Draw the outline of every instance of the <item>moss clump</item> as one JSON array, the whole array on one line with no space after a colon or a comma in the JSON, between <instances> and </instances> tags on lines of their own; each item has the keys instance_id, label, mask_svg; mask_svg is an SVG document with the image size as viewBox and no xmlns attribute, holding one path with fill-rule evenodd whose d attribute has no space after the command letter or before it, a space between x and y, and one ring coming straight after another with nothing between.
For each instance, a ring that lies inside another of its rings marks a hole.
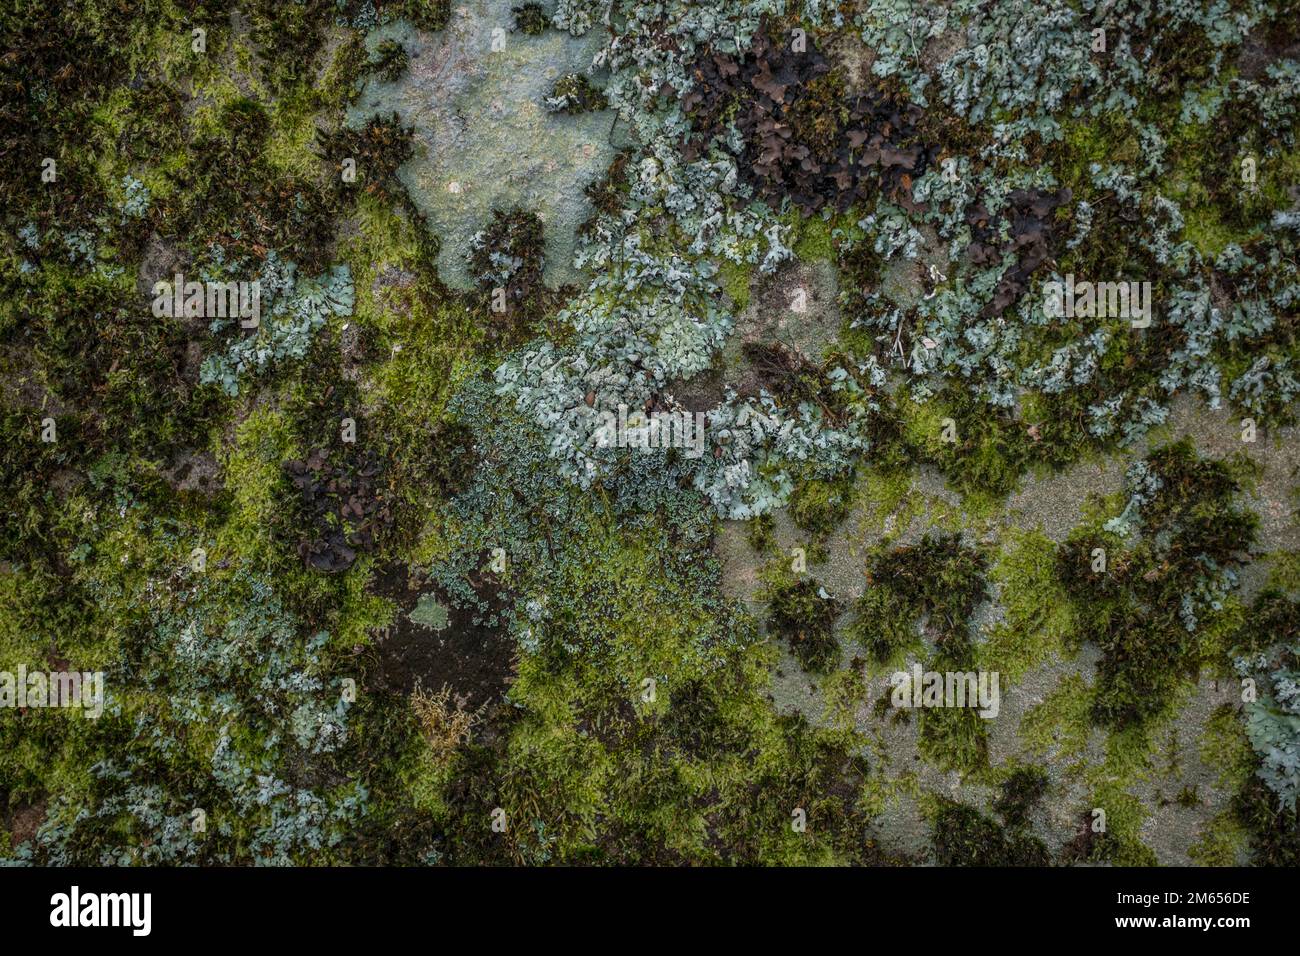
<instances>
[{"instance_id":1,"label":"moss clump","mask_svg":"<svg viewBox=\"0 0 1300 956\"><path fill-rule=\"evenodd\" d=\"M852 220L845 216L826 218L822 216L803 217L795 214L786 217L792 220L793 239L792 248L797 258L802 262L825 261L834 262L836 257L836 240L833 234L836 228L855 229Z\"/></svg>"},{"instance_id":2,"label":"moss clump","mask_svg":"<svg viewBox=\"0 0 1300 956\"><path fill-rule=\"evenodd\" d=\"M530 2L512 8L515 29L529 36L539 36L548 28L549 22L541 3Z\"/></svg>"},{"instance_id":3,"label":"moss clump","mask_svg":"<svg viewBox=\"0 0 1300 956\"><path fill-rule=\"evenodd\" d=\"M578 235L591 236L596 228L601 216L611 217L617 215L623 205L628 191L627 164L631 154L627 151L621 151L614 156L604 174L598 179L588 184L584 189L584 194L592 205L593 214L578 227Z\"/></svg>"},{"instance_id":4,"label":"moss clump","mask_svg":"<svg viewBox=\"0 0 1300 956\"><path fill-rule=\"evenodd\" d=\"M1007 826L1014 828L1022 827L1028 824L1030 811L1042 800L1049 786L1049 779L1045 770L1040 767L1022 767L1016 769L1003 783L993 808Z\"/></svg>"},{"instance_id":5,"label":"moss clump","mask_svg":"<svg viewBox=\"0 0 1300 956\"><path fill-rule=\"evenodd\" d=\"M1093 716L1102 725L1118 728L1146 722L1169 708L1178 687L1197 676L1206 657L1205 622L1216 613L1219 597L1253 543L1258 518L1238 503L1251 467L1244 457L1228 461L1199 458L1188 439L1157 450L1129 474L1133 497L1112 531L1081 528L1059 549L1057 572L1078 607L1080 636L1101 648ZM1117 533L1129 529L1141 533L1130 546Z\"/></svg>"},{"instance_id":6,"label":"moss clump","mask_svg":"<svg viewBox=\"0 0 1300 956\"><path fill-rule=\"evenodd\" d=\"M971 701L964 707L946 706L921 709L919 716L918 750L929 763L946 770L955 770L965 774L977 774L988 767L988 744L987 721L980 715L977 702ZM968 658L952 660L941 659L931 662L927 669L943 671L965 671L970 669L973 662Z\"/></svg>"},{"instance_id":7,"label":"moss clump","mask_svg":"<svg viewBox=\"0 0 1300 956\"><path fill-rule=\"evenodd\" d=\"M1002 826L972 807L946 798L941 798L931 823L933 852L939 865L949 866L1046 866L1050 861L1050 855L1042 841L1025 832L1020 827Z\"/></svg>"},{"instance_id":8,"label":"moss clump","mask_svg":"<svg viewBox=\"0 0 1300 956\"><path fill-rule=\"evenodd\" d=\"M384 40L376 49L374 57L368 62L368 70L388 82L395 82L405 73L409 65L409 56L404 46L395 40Z\"/></svg>"},{"instance_id":9,"label":"moss clump","mask_svg":"<svg viewBox=\"0 0 1300 956\"><path fill-rule=\"evenodd\" d=\"M509 210L493 209L491 223L473 237L467 261L481 295L479 307L489 316L494 337L507 340L524 333L548 310L551 299L542 278L544 259L544 233L540 218L534 213L517 207Z\"/></svg>"},{"instance_id":10,"label":"moss clump","mask_svg":"<svg viewBox=\"0 0 1300 956\"><path fill-rule=\"evenodd\" d=\"M884 263L880 254L876 252L871 243L859 241L842 248L836 259L839 271L840 303L846 319L852 321L866 317L870 308L868 296L876 290L879 284Z\"/></svg>"},{"instance_id":11,"label":"moss clump","mask_svg":"<svg viewBox=\"0 0 1300 956\"><path fill-rule=\"evenodd\" d=\"M316 273L326 265L335 225L336 194L317 180L315 159L299 145L310 145L313 127L309 117L271 108L271 103L233 91L214 91L217 102L198 111L192 122L192 160L182 168L170 169L166 177L172 188L157 197L159 222L166 222L165 232L197 261L210 260L215 242L225 263L264 260L268 249L278 250L307 272Z\"/></svg>"},{"instance_id":12,"label":"moss clump","mask_svg":"<svg viewBox=\"0 0 1300 956\"><path fill-rule=\"evenodd\" d=\"M774 520L770 512L766 512L749 521L746 533L746 538L751 547L758 552L765 552L775 546Z\"/></svg>"},{"instance_id":13,"label":"moss clump","mask_svg":"<svg viewBox=\"0 0 1300 956\"><path fill-rule=\"evenodd\" d=\"M450 20L452 7L451 0L388 0L380 5L371 0L334 0L338 15L349 22L360 25L374 24L377 7L379 23L388 23L399 20L406 20L418 29L427 32L442 30ZM279 7L284 5L272 3L271 7Z\"/></svg>"},{"instance_id":14,"label":"moss clump","mask_svg":"<svg viewBox=\"0 0 1300 956\"><path fill-rule=\"evenodd\" d=\"M1233 805L1234 817L1248 833L1258 862L1268 865L1295 865L1300 859L1300 820L1298 816L1296 759L1300 751L1300 721L1296 716L1295 685L1300 669L1300 605L1275 588L1267 588L1257 596L1230 640L1237 673L1254 681L1255 696L1248 699L1244 708L1244 735L1235 720L1231 725L1237 736L1229 737L1223 750L1237 756L1223 768L1224 776L1241 778ZM1220 729L1219 738L1227 737L1227 730Z\"/></svg>"},{"instance_id":15,"label":"moss clump","mask_svg":"<svg viewBox=\"0 0 1300 956\"><path fill-rule=\"evenodd\" d=\"M1089 810L1080 815L1076 838L1062 850L1061 863L1089 862L1109 864L1115 866L1157 866L1157 856L1142 840L1143 825L1150 815L1146 805L1129 790L1133 770L1123 771L1113 763L1117 735L1112 735L1106 765L1089 775L1093 786L1090 803L1092 808L1105 811L1104 829L1100 828L1101 818Z\"/></svg>"},{"instance_id":16,"label":"moss clump","mask_svg":"<svg viewBox=\"0 0 1300 956\"><path fill-rule=\"evenodd\" d=\"M546 102L547 108L554 112L573 114L597 111L607 108L607 101L604 92L594 85L585 75L578 73L569 73L557 80Z\"/></svg>"},{"instance_id":17,"label":"moss clump","mask_svg":"<svg viewBox=\"0 0 1300 956\"><path fill-rule=\"evenodd\" d=\"M814 77L804 84L789 111L788 120L795 140L805 144L818 156L830 156L836 147L843 129L851 117L842 68L833 68L827 73Z\"/></svg>"},{"instance_id":18,"label":"moss clump","mask_svg":"<svg viewBox=\"0 0 1300 956\"><path fill-rule=\"evenodd\" d=\"M1027 425L1006 411L979 402L963 389L949 385L936 399L953 422L955 441L946 441L942 427L924 435L917 451L941 469L950 483L964 493L984 494L1000 500L1015 490L1021 476L1032 463L1041 459L1046 448L1034 442Z\"/></svg>"},{"instance_id":19,"label":"moss clump","mask_svg":"<svg viewBox=\"0 0 1300 956\"><path fill-rule=\"evenodd\" d=\"M753 267L748 265L735 263L729 260L723 260L719 267L718 280L724 291L732 299L736 313L743 312L750 304Z\"/></svg>"},{"instance_id":20,"label":"moss clump","mask_svg":"<svg viewBox=\"0 0 1300 956\"><path fill-rule=\"evenodd\" d=\"M849 476L833 480L809 479L800 482L791 495L789 504L791 516L796 526L818 537L825 537L849 515L853 499L853 479Z\"/></svg>"},{"instance_id":21,"label":"moss clump","mask_svg":"<svg viewBox=\"0 0 1300 956\"><path fill-rule=\"evenodd\" d=\"M405 192L397 178L397 171L412 155L412 128L402 126L394 113L388 118L375 116L358 130L346 127L333 131L323 130L317 135L321 151L332 167L332 181L340 194L355 193L358 186L362 192L399 204L405 199ZM346 159L355 162L355 184L344 178Z\"/></svg>"},{"instance_id":22,"label":"moss clump","mask_svg":"<svg viewBox=\"0 0 1300 956\"><path fill-rule=\"evenodd\" d=\"M1253 776L1242 791L1233 799L1233 811L1248 832L1253 852L1253 860L1257 865L1293 867L1300 866L1300 805L1289 808L1282 806L1277 795L1259 778Z\"/></svg>"},{"instance_id":23,"label":"moss clump","mask_svg":"<svg viewBox=\"0 0 1300 956\"><path fill-rule=\"evenodd\" d=\"M959 535L927 535L916 545L899 547L876 555L869 561L866 574L869 587L856 604L850 632L881 664L917 641L917 627L923 616L940 647L960 656L969 645L968 623L974 610L987 597L986 560L980 553L963 545Z\"/></svg>"},{"instance_id":24,"label":"moss clump","mask_svg":"<svg viewBox=\"0 0 1300 956\"><path fill-rule=\"evenodd\" d=\"M812 671L826 671L838 662L839 646L834 634L834 623L841 610L841 603L827 594L814 580L806 578L776 587L768 598L769 613L768 626L788 641L792 651L805 669Z\"/></svg>"},{"instance_id":25,"label":"moss clump","mask_svg":"<svg viewBox=\"0 0 1300 956\"><path fill-rule=\"evenodd\" d=\"M906 651L922 652L919 627L923 622L936 647L926 666L927 670L963 672L974 668L974 653L969 628L971 614L988 595L985 557L962 545L959 535L925 536L920 543L877 554L867 563L868 588L855 605L849 632L878 664L898 661ZM921 710L919 746L923 755L942 766L972 771L987 764L987 730L976 701L970 700L965 707L938 707Z\"/></svg>"},{"instance_id":26,"label":"moss clump","mask_svg":"<svg viewBox=\"0 0 1300 956\"><path fill-rule=\"evenodd\" d=\"M993 571L998 584L1003 617L991 630L982 658L985 664L1011 680L1017 680L1025 672L1049 659L1053 652L1065 650L1077 627L1074 617L1074 607L1056 574L1056 544L1038 532L1011 531Z\"/></svg>"}]
</instances>

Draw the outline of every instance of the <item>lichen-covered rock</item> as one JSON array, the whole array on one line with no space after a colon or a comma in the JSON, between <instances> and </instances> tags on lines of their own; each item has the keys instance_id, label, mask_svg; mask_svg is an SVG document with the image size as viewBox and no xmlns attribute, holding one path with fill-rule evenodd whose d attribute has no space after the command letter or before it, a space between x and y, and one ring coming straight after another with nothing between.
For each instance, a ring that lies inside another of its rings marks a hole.
<instances>
[{"instance_id":1,"label":"lichen-covered rock","mask_svg":"<svg viewBox=\"0 0 1300 956\"><path fill-rule=\"evenodd\" d=\"M513 31L512 0L474 0L456 6L445 29L427 34L398 23L371 32L370 43L397 39L409 49L409 67L396 83L368 87L349 112L355 123L394 112L413 130L416 155L399 172L417 208L427 216L428 227L440 238L439 272L446 283L465 288L471 280L462 260L471 238L490 217L492 209L525 206L542 217L546 240L546 281L553 286L575 281L582 275L573 266L576 228L591 213L583 189L600 176L615 152L608 139L614 115L605 109L566 115L549 112L546 101L562 77L588 74L600 41L595 37L576 39L553 29L537 35Z\"/></svg>"}]
</instances>

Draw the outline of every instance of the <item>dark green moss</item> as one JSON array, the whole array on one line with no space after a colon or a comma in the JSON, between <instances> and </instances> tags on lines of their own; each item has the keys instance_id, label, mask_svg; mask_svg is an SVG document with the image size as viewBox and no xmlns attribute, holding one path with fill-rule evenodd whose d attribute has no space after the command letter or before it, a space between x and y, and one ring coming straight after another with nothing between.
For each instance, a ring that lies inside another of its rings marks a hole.
<instances>
[{"instance_id":1,"label":"dark green moss","mask_svg":"<svg viewBox=\"0 0 1300 956\"><path fill-rule=\"evenodd\" d=\"M840 602L828 596L823 596L823 589L812 579L805 578L776 588L769 599L769 627L788 641L790 648L806 669L814 671L824 671L833 667L838 660L839 646L834 634L833 626L841 608Z\"/></svg>"},{"instance_id":2,"label":"dark green moss","mask_svg":"<svg viewBox=\"0 0 1300 956\"><path fill-rule=\"evenodd\" d=\"M1205 590L1207 574L1240 568L1253 542L1259 518L1240 504L1251 469L1246 459L1218 460L1198 457L1188 439L1153 451L1145 466L1158 487L1144 490L1132 520L1141 534L1131 543L1093 529L1080 529L1058 550L1058 572L1069 593L1081 603L1082 637L1101 648L1094 708L1094 718L1105 726L1118 727L1142 723L1166 710L1179 686L1196 677L1205 662L1201 629L1212 608L1186 603ZM1105 571L1099 571L1101 557L1097 549L1105 551Z\"/></svg>"},{"instance_id":3,"label":"dark green moss","mask_svg":"<svg viewBox=\"0 0 1300 956\"><path fill-rule=\"evenodd\" d=\"M986 561L980 553L963 545L959 535L926 536L916 545L899 547L876 555L867 562L867 590L857 602L851 632L881 663L890 659L897 651L916 642L916 628L923 616L939 645L953 655L961 655L969 644L968 623L976 607L987 598Z\"/></svg>"},{"instance_id":4,"label":"dark green moss","mask_svg":"<svg viewBox=\"0 0 1300 956\"><path fill-rule=\"evenodd\" d=\"M938 397L938 401L949 411L955 425L955 442L940 444L936 452L933 445L923 453L941 469L951 484L964 492L976 492L1002 498L1014 491L1021 476L1032 463L1043 460L1044 447L1035 442L1027 425L1005 410L986 405L973 398L964 388L950 384Z\"/></svg>"},{"instance_id":5,"label":"dark green moss","mask_svg":"<svg viewBox=\"0 0 1300 956\"><path fill-rule=\"evenodd\" d=\"M831 532L848 516L852 503L853 482L851 475L832 480L808 479L798 484L791 496L789 504L791 516L796 526L816 536L823 537Z\"/></svg>"},{"instance_id":6,"label":"dark green moss","mask_svg":"<svg viewBox=\"0 0 1300 956\"><path fill-rule=\"evenodd\" d=\"M548 99L548 107L554 111L569 114L575 114L596 111L606 108L607 102L604 92L594 85L585 74L569 73L557 80Z\"/></svg>"},{"instance_id":7,"label":"dark green moss","mask_svg":"<svg viewBox=\"0 0 1300 956\"><path fill-rule=\"evenodd\" d=\"M1050 855L1042 841L1020 830L1001 826L972 807L946 798L940 798L940 804L932 822L932 844L937 863L947 866L1046 866L1050 861Z\"/></svg>"},{"instance_id":8,"label":"dark green moss","mask_svg":"<svg viewBox=\"0 0 1300 956\"><path fill-rule=\"evenodd\" d=\"M774 519L770 513L764 513L749 522L746 534L749 544L755 551L764 552L775 546Z\"/></svg>"},{"instance_id":9,"label":"dark green moss","mask_svg":"<svg viewBox=\"0 0 1300 956\"><path fill-rule=\"evenodd\" d=\"M388 82L393 82L399 79L407 70L409 63L409 56L404 46L399 42L392 40L387 40L380 43L368 64L369 70Z\"/></svg>"},{"instance_id":10,"label":"dark green moss","mask_svg":"<svg viewBox=\"0 0 1300 956\"><path fill-rule=\"evenodd\" d=\"M406 195L396 175L398 168L412 156L412 128L402 126L395 114L387 118L374 116L359 129L345 128L318 132L318 141L323 155L331 167L331 178L335 191L345 196L358 190L398 203ZM345 160L355 161L355 182L348 182L343 177Z\"/></svg>"},{"instance_id":11,"label":"dark green moss","mask_svg":"<svg viewBox=\"0 0 1300 956\"><path fill-rule=\"evenodd\" d=\"M1243 791L1233 799L1233 811L1250 835L1254 861L1257 865L1287 867L1300 866L1300 806L1286 808L1281 805L1278 796L1257 777L1252 776Z\"/></svg>"},{"instance_id":12,"label":"dark green moss","mask_svg":"<svg viewBox=\"0 0 1300 956\"><path fill-rule=\"evenodd\" d=\"M542 223L536 214L519 208L508 210L494 209L491 221L475 239L467 260L480 294L478 306L490 319L490 326L494 338L509 341L525 336L549 309L553 299L543 281L544 236Z\"/></svg>"},{"instance_id":13,"label":"dark green moss","mask_svg":"<svg viewBox=\"0 0 1300 956\"><path fill-rule=\"evenodd\" d=\"M1033 808L1042 800L1048 789L1049 779L1045 770L1040 767L1022 767L1017 769L1002 783L1000 792L994 804L994 810L1001 818L1006 826L1013 828L1024 827L1029 821L1029 815Z\"/></svg>"},{"instance_id":14,"label":"dark green moss","mask_svg":"<svg viewBox=\"0 0 1300 956\"><path fill-rule=\"evenodd\" d=\"M539 36L549 27L549 21L541 4L530 2L512 8L514 19L515 29L529 36Z\"/></svg>"}]
</instances>

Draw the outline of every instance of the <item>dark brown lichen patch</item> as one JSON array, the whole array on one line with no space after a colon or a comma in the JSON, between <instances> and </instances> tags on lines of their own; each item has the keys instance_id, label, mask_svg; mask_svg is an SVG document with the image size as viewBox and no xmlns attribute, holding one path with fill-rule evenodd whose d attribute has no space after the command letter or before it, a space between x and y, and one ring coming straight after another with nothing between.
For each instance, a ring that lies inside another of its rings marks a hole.
<instances>
[{"instance_id":1,"label":"dark brown lichen patch","mask_svg":"<svg viewBox=\"0 0 1300 956\"><path fill-rule=\"evenodd\" d=\"M922 141L917 129L923 112L881 85L873 85L865 94L851 95L846 88L843 71L835 68L809 38L806 50L795 51L789 42L760 33L744 57L706 50L692 65L693 88L683 96L683 108L693 119L693 130L682 150L688 161L706 153L714 142L723 140L732 121L745 142L738 166L742 178L762 198L778 205L788 199L809 213L829 206L841 210L880 193L906 208L916 208L910 192L913 180L926 172L938 150Z\"/></svg>"},{"instance_id":2,"label":"dark brown lichen patch","mask_svg":"<svg viewBox=\"0 0 1300 956\"><path fill-rule=\"evenodd\" d=\"M1000 215L993 215L982 202L968 207L965 218L972 231L973 240L968 253L973 265L994 267L1010 254L1015 256L1015 264L1003 274L992 297L980 313L985 318L998 315L1019 301L1035 271L1050 258L1055 209L1071 201L1072 193L1067 187L1053 192L1025 189L1013 190L1009 196L1009 207Z\"/></svg>"},{"instance_id":3,"label":"dark brown lichen patch","mask_svg":"<svg viewBox=\"0 0 1300 956\"><path fill-rule=\"evenodd\" d=\"M371 553L377 549L381 537L392 523L390 496L380 460L370 451L361 451L351 455L317 447L304 459L285 462L284 469L297 494L304 526L311 530L297 545L298 554L310 568L330 572L343 571L351 567L360 553Z\"/></svg>"}]
</instances>

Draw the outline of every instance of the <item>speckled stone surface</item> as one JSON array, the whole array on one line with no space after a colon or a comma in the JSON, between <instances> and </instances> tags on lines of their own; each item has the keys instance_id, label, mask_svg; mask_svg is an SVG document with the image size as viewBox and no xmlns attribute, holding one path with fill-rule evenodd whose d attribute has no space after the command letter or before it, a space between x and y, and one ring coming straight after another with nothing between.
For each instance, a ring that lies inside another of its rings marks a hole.
<instances>
[{"instance_id":1,"label":"speckled stone surface","mask_svg":"<svg viewBox=\"0 0 1300 956\"><path fill-rule=\"evenodd\" d=\"M582 280L572 265L576 228L591 212L583 189L602 175L615 151L608 140L615 113L606 111L569 116L548 113L542 103L558 79L570 72L587 72L601 41L595 31L580 40L552 29L537 37L513 31L512 0L476 0L454 6L448 27L435 34L424 34L400 22L371 31L366 43L372 48L385 40L397 39L408 48L409 68L395 84L372 79L348 114L350 123L359 124L372 115L397 113L402 123L414 127L415 155L398 173L441 243L438 272L450 286L470 286L465 260L471 237L489 221L492 209L520 205L537 212L544 222L546 245L545 281L553 286Z\"/></svg>"}]
</instances>

